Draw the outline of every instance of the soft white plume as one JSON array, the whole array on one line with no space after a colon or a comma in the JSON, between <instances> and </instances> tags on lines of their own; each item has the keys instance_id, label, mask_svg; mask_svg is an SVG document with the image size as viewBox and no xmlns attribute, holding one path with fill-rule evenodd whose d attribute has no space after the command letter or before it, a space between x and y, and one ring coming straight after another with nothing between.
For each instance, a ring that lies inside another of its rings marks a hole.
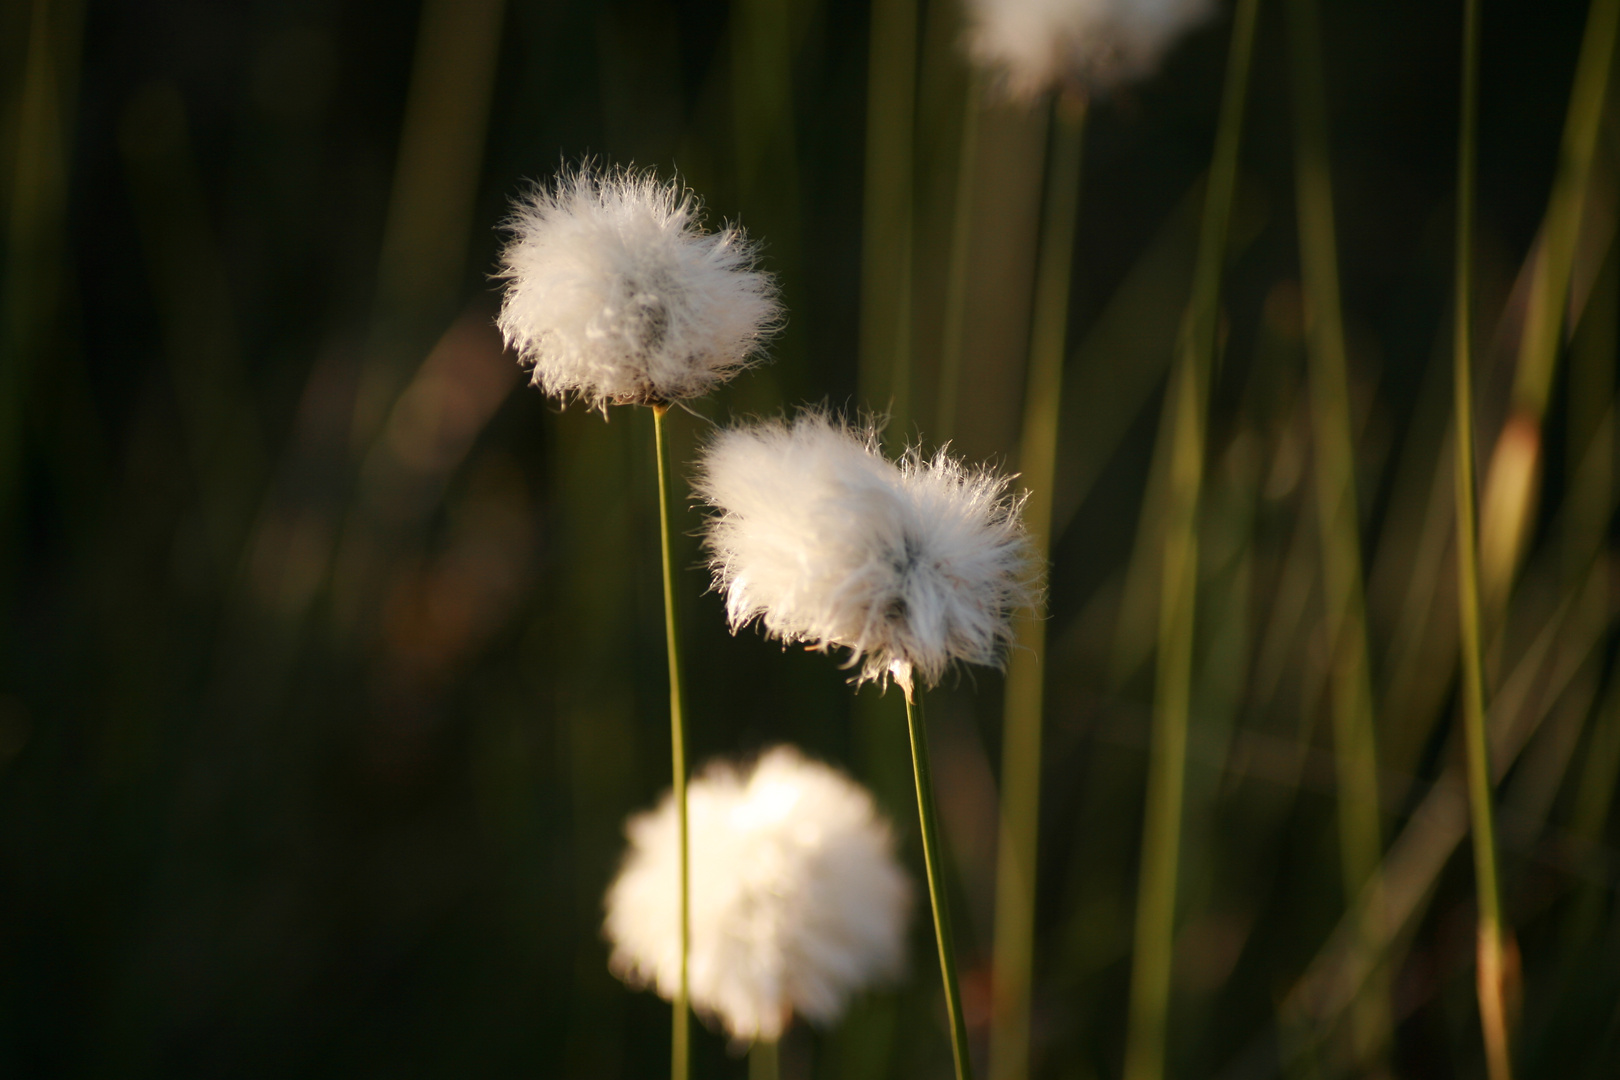
<instances>
[{"instance_id":1,"label":"soft white plume","mask_svg":"<svg viewBox=\"0 0 1620 1080\"><path fill-rule=\"evenodd\" d=\"M1000 74L1010 95L1028 98L1052 88L1067 86L1082 91L1103 90L1151 74L1176 38L1212 14L1213 0L969 0L968 50L976 63Z\"/></svg>"},{"instance_id":2,"label":"soft white plume","mask_svg":"<svg viewBox=\"0 0 1620 1080\"><path fill-rule=\"evenodd\" d=\"M717 511L707 523L706 542L716 585L725 592L732 631L755 619L781 641L849 649L861 681L893 677L910 693L914 676L935 684L954 661L995 664L1011 638L1010 617L1031 599L1034 570L1020 515L1023 499L1008 495L1009 478L959 463L942 451L930 459L909 451L898 464L883 457L873 430L855 430L815 410L791 422L771 422L723 431L705 451L694 487Z\"/></svg>"},{"instance_id":3,"label":"soft white plume","mask_svg":"<svg viewBox=\"0 0 1620 1080\"><path fill-rule=\"evenodd\" d=\"M757 268L757 250L737 227L703 232L697 199L677 183L662 183L650 172L596 169L587 164L520 198L506 226L511 236L501 255L500 276L508 281L498 324L509 345L532 370L532 382L551 395L582 399L599 408L614 403L655 404L701 396L749 364L777 326L781 311L772 277Z\"/></svg>"},{"instance_id":4,"label":"soft white plume","mask_svg":"<svg viewBox=\"0 0 1620 1080\"><path fill-rule=\"evenodd\" d=\"M751 769L717 762L688 785L690 913L689 991L694 1010L718 1018L735 1039L777 1040L795 1012L818 1025L836 1022L853 992L900 974L912 886L896 860L893 834L866 791L835 769L807 759L790 746L765 753ZM662 996L672 998L679 982L678 837L674 798L667 792L657 809L634 816L627 822L628 854L606 897L605 933L613 945L610 968L634 985L654 985Z\"/></svg>"}]
</instances>

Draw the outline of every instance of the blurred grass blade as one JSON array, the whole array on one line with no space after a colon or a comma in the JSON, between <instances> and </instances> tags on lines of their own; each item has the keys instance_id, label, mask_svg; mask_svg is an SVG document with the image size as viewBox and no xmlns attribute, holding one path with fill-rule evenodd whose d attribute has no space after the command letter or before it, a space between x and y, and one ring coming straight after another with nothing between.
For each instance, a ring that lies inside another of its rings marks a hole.
<instances>
[{"instance_id":1,"label":"blurred grass blade","mask_svg":"<svg viewBox=\"0 0 1620 1080\"><path fill-rule=\"evenodd\" d=\"M1486 725L1480 573L1476 543L1472 368L1472 242L1476 151L1479 50L1479 0L1465 0L1458 176L1455 283L1455 461L1460 635L1462 651L1462 700L1478 914L1478 932L1476 984L1490 1080L1510 1080L1512 1073L1508 979L1498 871L1490 751Z\"/></svg>"},{"instance_id":2,"label":"blurred grass blade","mask_svg":"<svg viewBox=\"0 0 1620 1080\"><path fill-rule=\"evenodd\" d=\"M162 314L169 373L196 479L214 572L224 582L237 571L244 538L262 491L267 468L254 401L248 384L225 267L206 214L201 185L196 174L184 104L176 87L164 82L135 93L120 124L120 139L153 293Z\"/></svg>"},{"instance_id":3,"label":"blurred grass blade","mask_svg":"<svg viewBox=\"0 0 1620 1080\"><path fill-rule=\"evenodd\" d=\"M1197 519L1204 472L1206 401L1216 342L1220 282L1227 244L1258 0L1240 0L1235 12L1222 104L1191 297L1180 336L1166 416L1173 425L1174 443L1170 463L1170 498L1166 516L1159 644L1130 995L1125 1068L1125 1080L1160 1080L1165 1064L1190 692L1198 559Z\"/></svg>"},{"instance_id":4,"label":"blurred grass blade","mask_svg":"<svg viewBox=\"0 0 1620 1080\"><path fill-rule=\"evenodd\" d=\"M363 615L376 607L389 552L401 542L388 523L379 521L366 489L368 479L384 472L371 463L387 450L378 442L403 390L433 343L454 317L465 271L471 222L477 194L505 0L428 0L421 9L411 78L383 233L371 326L349 434L349 446L361 483L341 529L331 577L333 629L342 637L361 629Z\"/></svg>"},{"instance_id":5,"label":"blurred grass blade","mask_svg":"<svg viewBox=\"0 0 1620 1080\"><path fill-rule=\"evenodd\" d=\"M1558 166L1548 204L1541 247L1535 261L1520 345L1510 414L1496 444L1485 477L1480 509L1480 566L1483 612L1488 632L1499 623L1534 523L1543 449L1542 427L1563 335L1566 308L1620 24L1620 0L1594 0L1589 11L1563 135Z\"/></svg>"},{"instance_id":6,"label":"blurred grass blade","mask_svg":"<svg viewBox=\"0 0 1620 1080\"><path fill-rule=\"evenodd\" d=\"M357 401L352 445L363 454L417 360L452 316L465 269L472 215L484 158L484 145L504 11L504 0L428 0L422 5L411 75L380 252L371 341Z\"/></svg>"},{"instance_id":7,"label":"blurred grass blade","mask_svg":"<svg viewBox=\"0 0 1620 1080\"><path fill-rule=\"evenodd\" d=\"M1341 307L1320 28L1316 0L1293 0L1289 14L1293 76L1298 227L1305 305L1319 538L1321 546L1336 768L1341 874L1348 905L1365 890L1377 896L1380 849L1378 763L1372 696L1346 353ZM1374 979L1356 1009L1354 1058L1356 1069L1377 1071L1389 1048L1390 1012L1387 988ZM1364 946L1373 940L1372 928L1362 927Z\"/></svg>"},{"instance_id":8,"label":"blurred grass blade","mask_svg":"<svg viewBox=\"0 0 1620 1080\"><path fill-rule=\"evenodd\" d=\"M964 94L958 151L958 163L951 221L949 262L947 273L934 428L930 435L935 445L946 445L953 437L958 406L965 332L965 320L979 140L978 136L984 90L982 73L978 65L972 65L970 79Z\"/></svg>"},{"instance_id":9,"label":"blurred grass blade","mask_svg":"<svg viewBox=\"0 0 1620 1080\"><path fill-rule=\"evenodd\" d=\"M1071 391L1065 394L1059 429L1059 471L1054 475L1053 538L1058 541L1074 524L1084 502L1154 395L1178 349L1178 329L1190 295L1210 177L1204 176L1187 191L1079 343L1067 367ZM1108 659L1116 685L1123 685L1150 659L1156 638L1167 474L1173 439L1172 426L1163 420L1165 401L1138 516L1137 537L1127 569ZM1244 188L1236 193L1229 230L1227 259L1252 242L1261 230L1263 216Z\"/></svg>"},{"instance_id":10,"label":"blurred grass blade","mask_svg":"<svg viewBox=\"0 0 1620 1080\"><path fill-rule=\"evenodd\" d=\"M1279 1007L1280 1025L1302 1032L1304 1037L1286 1048L1280 1065L1288 1072L1295 1057L1305 1055L1332 1035L1378 964L1386 961L1397 940L1414 928L1433 896L1450 857L1471 832L1467 766L1453 761L1428 790L1386 852L1381 869L1384 888L1381 896L1365 894L1358 900L1359 911L1348 912ZM1530 645L1520 654L1492 704L1489 730L1493 777L1499 779L1514 763L1579 670L1580 663L1600 645L1613 619L1594 598L1606 587L1606 575L1591 573L1536 628ZM1361 932L1370 914L1378 936L1371 951L1361 947ZM1595 611L1598 618L1577 617Z\"/></svg>"},{"instance_id":11,"label":"blurred grass blade","mask_svg":"<svg viewBox=\"0 0 1620 1080\"><path fill-rule=\"evenodd\" d=\"M795 66L810 24L819 16L816 0L741 0L731 6L731 101L735 159L737 204L751 234L768 241L769 262L784 292L783 300L789 312L805 307L805 239L802 222L802 167L797 144L794 85ZM790 332L772 346L777 362L755 371L733 390L733 407L746 411L769 412L781 409L785 400L824 392L820 385L808 391L796 383L805 369L802 337ZM639 11L632 16L625 33L645 38ZM645 108L647 91L626 95L635 108Z\"/></svg>"},{"instance_id":12,"label":"blurred grass blade","mask_svg":"<svg viewBox=\"0 0 1620 1080\"><path fill-rule=\"evenodd\" d=\"M1020 1080L1028 1075L1041 769L1041 734L1046 666L1046 605L1043 599L1018 628L1018 646L1011 650L1006 676L992 983L991 1076L996 1080ZM1023 512L1036 561L1044 569L1049 562L1053 491L1075 232L1080 190L1085 101L1064 94L1053 102L1051 145L1018 464L1022 483L1029 493Z\"/></svg>"},{"instance_id":13,"label":"blurred grass blade","mask_svg":"<svg viewBox=\"0 0 1620 1080\"><path fill-rule=\"evenodd\" d=\"M13 541L10 526L17 496L28 390L33 367L42 361L61 305L65 256L63 237L73 119L76 108L83 14L81 0L36 0L31 4L16 121L16 156L10 191L4 258L0 265L0 538L0 560L5 558Z\"/></svg>"},{"instance_id":14,"label":"blurred grass blade","mask_svg":"<svg viewBox=\"0 0 1620 1080\"><path fill-rule=\"evenodd\" d=\"M1610 684L1593 719L1580 774L1576 783L1569 832L1578 845L1578 854L1595 862L1602 845L1615 800L1616 778L1620 773L1620 678L1611 673ZM1607 889L1588 881L1579 889L1571 912L1561 932L1565 966L1583 957L1588 952L1606 903L1613 902Z\"/></svg>"},{"instance_id":15,"label":"blurred grass blade","mask_svg":"<svg viewBox=\"0 0 1620 1080\"><path fill-rule=\"evenodd\" d=\"M863 407L889 413L885 439L893 451L910 438L913 203L913 173L917 54L917 0L876 0L872 7L869 62L865 189L862 235L861 319L859 361L859 391Z\"/></svg>"}]
</instances>

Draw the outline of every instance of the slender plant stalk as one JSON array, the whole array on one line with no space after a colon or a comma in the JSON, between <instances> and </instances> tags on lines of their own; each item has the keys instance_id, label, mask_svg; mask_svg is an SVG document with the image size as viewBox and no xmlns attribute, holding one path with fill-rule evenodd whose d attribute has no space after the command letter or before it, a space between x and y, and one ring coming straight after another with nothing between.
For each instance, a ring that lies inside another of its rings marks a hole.
<instances>
[{"instance_id":1,"label":"slender plant stalk","mask_svg":"<svg viewBox=\"0 0 1620 1080\"><path fill-rule=\"evenodd\" d=\"M1476 523L1471 371L1472 224L1474 215L1479 35L1478 0L1465 0L1456 234L1454 358L1455 460L1460 634L1462 648L1464 724L1478 912L1477 989L1490 1080L1510 1080L1512 1073L1506 997L1506 975L1497 864L1483 670L1480 586Z\"/></svg>"},{"instance_id":2,"label":"slender plant stalk","mask_svg":"<svg viewBox=\"0 0 1620 1080\"><path fill-rule=\"evenodd\" d=\"M911 418L911 342L914 146L917 53L917 0L877 0L872 4L866 153L859 374L862 396L873 405L887 400L891 423L886 427L887 439L898 447L909 437Z\"/></svg>"},{"instance_id":3,"label":"slender plant stalk","mask_svg":"<svg viewBox=\"0 0 1620 1080\"><path fill-rule=\"evenodd\" d=\"M1363 914L1359 934L1361 948L1372 950L1378 928L1367 924L1381 913L1379 795L1377 752L1364 597L1346 359L1339 283L1320 30L1316 0L1294 0L1291 15L1298 227L1305 296L1309 312L1307 332L1313 424L1315 478L1330 653L1341 872L1348 905ZM1386 981L1375 977L1359 997L1354 1020L1357 1063L1362 1069L1374 1069L1387 1050L1391 1014ZM1363 890L1372 890L1372 903L1358 904Z\"/></svg>"},{"instance_id":4,"label":"slender plant stalk","mask_svg":"<svg viewBox=\"0 0 1620 1080\"><path fill-rule=\"evenodd\" d=\"M1592 176L1615 51L1620 35L1620 0L1594 0L1589 10L1560 148L1560 158L1545 216L1539 255L1535 254L1512 396L1512 411L1489 462L1481 506L1480 558L1482 610L1488 633L1502 624L1514 577L1525 550L1536 514L1536 491L1542 460L1542 428L1561 345L1573 267L1580 244L1583 213Z\"/></svg>"},{"instance_id":5,"label":"slender plant stalk","mask_svg":"<svg viewBox=\"0 0 1620 1080\"><path fill-rule=\"evenodd\" d=\"M1124 1075L1127 1080L1159 1080L1164 1074L1191 685L1198 554L1197 520L1203 475L1207 386L1214 359L1221 273L1231 215L1258 0L1239 0L1234 17L1225 85L1190 300L1179 338L1165 418L1173 425L1160 612L1152 741L1150 750Z\"/></svg>"},{"instance_id":6,"label":"slender plant stalk","mask_svg":"<svg viewBox=\"0 0 1620 1080\"><path fill-rule=\"evenodd\" d=\"M748 1080L779 1080L780 1075L779 1052L779 1041L764 1039L754 1041L749 1050L748 1071Z\"/></svg>"},{"instance_id":7,"label":"slender plant stalk","mask_svg":"<svg viewBox=\"0 0 1620 1080\"><path fill-rule=\"evenodd\" d=\"M953 933L947 897L944 890L942 857L939 849L938 827L922 704L908 687L905 695L908 727L911 748L929 895L934 919L951 1035L956 1080L970 1080L972 1073L959 990Z\"/></svg>"},{"instance_id":8,"label":"slender plant stalk","mask_svg":"<svg viewBox=\"0 0 1620 1080\"><path fill-rule=\"evenodd\" d=\"M1043 601L1019 630L1019 647L1012 650L1006 680L992 985L991 1076L997 1080L1020 1080L1028 1075L1046 635L1046 609ZM1083 100L1065 95L1054 103L1053 126L1019 459L1022 480L1029 493L1023 514L1036 558L1043 567L1049 560L1054 479L1074 240L1078 208L1085 108Z\"/></svg>"},{"instance_id":9,"label":"slender plant stalk","mask_svg":"<svg viewBox=\"0 0 1620 1080\"><path fill-rule=\"evenodd\" d=\"M664 420L669 407L660 405L653 408L659 489L660 529L670 704L673 796L677 807L679 842L680 976L673 1007L671 1072L672 1080L687 1080L689 1073L690 1015L688 1005L688 963L690 943L688 811L687 807L684 712L676 596L671 541L670 484Z\"/></svg>"},{"instance_id":10,"label":"slender plant stalk","mask_svg":"<svg viewBox=\"0 0 1620 1080\"><path fill-rule=\"evenodd\" d=\"M953 438L958 403L964 348L965 315L978 147L978 134L983 95L983 79L981 67L971 64L970 80L965 92L952 223L952 229L933 438L941 446Z\"/></svg>"}]
</instances>

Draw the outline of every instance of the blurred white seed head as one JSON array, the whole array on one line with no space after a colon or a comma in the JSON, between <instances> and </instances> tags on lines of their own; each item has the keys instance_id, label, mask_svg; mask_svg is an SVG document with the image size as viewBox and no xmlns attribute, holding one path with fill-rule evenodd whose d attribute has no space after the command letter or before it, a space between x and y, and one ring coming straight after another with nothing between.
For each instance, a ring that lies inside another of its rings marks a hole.
<instances>
[{"instance_id":1,"label":"blurred white seed head","mask_svg":"<svg viewBox=\"0 0 1620 1080\"><path fill-rule=\"evenodd\" d=\"M725 592L732 631L757 619L771 636L820 648L847 647L859 681L894 679L910 694L914 677L934 685L954 661L994 665L1011 639L1010 616L1031 601L1036 573L1020 518L1023 499L1008 494L1009 478L985 469L970 469L941 451L930 459L913 450L895 464L882 455L875 430L854 429L816 410L795 419L726 430L706 448L694 488L716 511L706 524L706 543L716 586Z\"/></svg>"},{"instance_id":2,"label":"blurred white seed head","mask_svg":"<svg viewBox=\"0 0 1620 1080\"><path fill-rule=\"evenodd\" d=\"M1175 39L1213 13L1213 0L968 0L968 51L975 62L999 75L1009 96L1028 99L1050 89L1067 88L1084 93L1105 90L1152 73Z\"/></svg>"},{"instance_id":3,"label":"blurred white seed head","mask_svg":"<svg viewBox=\"0 0 1620 1080\"><path fill-rule=\"evenodd\" d=\"M700 207L694 195L675 182L661 182L650 172L598 168L586 164L519 198L505 226L511 235L501 255L500 277L508 281L498 324L507 342L532 369L532 382L550 394L600 407L620 403L656 404L702 396L752 362L781 320L774 279L757 268L757 248L734 226L709 234L699 225Z\"/></svg>"},{"instance_id":4,"label":"blurred white seed head","mask_svg":"<svg viewBox=\"0 0 1620 1080\"><path fill-rule=\"evenodd\" d=\"M735 1040L776 1040L795 1014L822 1025L837 1021L852 993L900 974L911 901L911 884L896 860L893 834L866 791L835 769L807 759L790 746L766 752L751 768L714 764L688 785L690 912L689 990L693 1009L718 1019ZM653 985L663 997L672 998L679 983L678 849L677 816L672 796L668 792L657 809L631 817L626 827L630 850L606 897L605 934L612 943L611 970L633 985Z\"/></svg>"}]
</instances>

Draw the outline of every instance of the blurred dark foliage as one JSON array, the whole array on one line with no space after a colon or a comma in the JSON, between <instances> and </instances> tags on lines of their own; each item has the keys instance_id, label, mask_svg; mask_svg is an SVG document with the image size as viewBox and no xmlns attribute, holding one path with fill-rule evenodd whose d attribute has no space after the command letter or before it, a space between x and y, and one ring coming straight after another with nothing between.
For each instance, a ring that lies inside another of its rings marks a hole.
<instances>
[{"instance_id":1,"label":"blurred dark foliage","mask_svg":"<svg viewBox=\"0 0 1620 1080\"><path fill-rule=\"evenodd\" d=\"M620 855L620 823L668 783L652 432L644 413L565 411L527 388L495 332L497 227L514 192L587 155L674 172L764 242L791 311L776 361L676 421L679 461L712 421L817 400L883 410L857 383L869 9L846 1L385 2L0 1L0 201L5 202L0 427L0 1074L8 1076L656 1076L666 1068L668 1007L606 972L599 899ZM1264 4L1212 422L1205 588L1172 1060L1177 1075L1275 1076L1289 1033L1277 1010L1341 917L1308 478L1286 39L1277 5ZM1039 1076L1109 1076L1119 1071L1150 685L1133 588L1165 366L1197 223L1186 208L1210 157L1227 28L1221 17L1178 47L1158 76L1095 104L1088 132L1070 328L1079 391L1065 405L1068 518L1054 551L1035 1059ZM1451 559L1421 560L1433 476L1445 477L1459 4L1336 0L1324 11L1334 170L1386 785L1386 836L1394 838L1453 757ZM1603 588L1589 633L1556 637L1572 690L1540 674L1528 781L1503 796L1508 906L1525 957L1524 1060L1531 1076L1608 1076L1620 1068L1620 941L1613 852L1568 841L1579 777L1618 704L1608 685L1613 600ZM849 693L837 665L726 630L687 536L684 611L694 760L792 740L871 783L918 856L898 700ZM1500 428L1512 369L1510 289L1546 209L1586 6L1484 4L1480 251L1482 439ZM997 105L985 121L959 450L1005 462L1015 447L1043 114ZM1393 959L1398 1075L1478 1076L1467 845L1443 865ZM956 862L970 1025L984 1025L1000 680L974 671L932 701L942 802ZM929 417L963 84L954 4L923 4L917 150L917 417ZM784 1076L944 1076L948 1061L927 921L918 913L910 980L862 1000L839 1031L789 1036ZM1536 552L1554 547L1593 404L1561 374L1550 415ZM1578 584L1529 572L1493 659L1498 690ZM1595 309L1613 311L1612 220L1586 274ZM743 1075L745 1063L703 1034L696 1075ZM1613 122L1595 183L1614 212ZM1589 366L1613 395L1613 334Z\"/></svg>"}]
</instances>

